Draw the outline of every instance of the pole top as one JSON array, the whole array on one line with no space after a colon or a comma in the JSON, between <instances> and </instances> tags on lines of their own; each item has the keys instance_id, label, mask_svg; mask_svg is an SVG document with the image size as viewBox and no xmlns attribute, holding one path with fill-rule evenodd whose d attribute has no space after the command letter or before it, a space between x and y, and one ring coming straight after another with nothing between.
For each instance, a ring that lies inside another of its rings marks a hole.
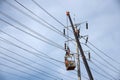
<instances>
[{"instance_id":1,"label":"pole top","mask_svg":"<svg viewBox=\"0 0 120 80\"><path fill-rule=\"evenodd\" d=\"M66 13L67 17L68 16L70 12L68 10Z\"/></svg>"}]
</instances>

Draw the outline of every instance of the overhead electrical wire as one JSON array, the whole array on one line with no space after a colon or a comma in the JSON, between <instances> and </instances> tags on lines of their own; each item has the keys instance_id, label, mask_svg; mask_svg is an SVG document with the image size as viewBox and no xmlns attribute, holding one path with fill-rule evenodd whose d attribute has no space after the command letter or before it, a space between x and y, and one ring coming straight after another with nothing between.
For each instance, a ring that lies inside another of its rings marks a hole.
<instances>
[{"instance_id":1,"label":"overhead electrical wire","mask_svg":"<svg viewBox=\"0 0 120 80\"><path fill-rule=\"evenodd\" d=\"M105 78L111 80L109 79L112 79L107 76L97 71L93 68L90 66L91 71L92 70L96 73L100 75ZM81 60L80 62L83 64L83 62Z\"/></svg>"},{"instance_id":2,"label":"overhead electrical wire","mask_svg":"<svg viewBox=\"0 0 120 80\"><path fill-rule=\"evenodd\" d=\"M28 10L29 12L32 13L34 16L38 16L40 20L44 21L42 22L35 18L34 17L28 14L25 12L12 4L11 3L5 0L6 3L15 9L35 21L38 22L40 25L43 25L45 27L59 34L62 35L63 37L68 37L68 36L63 36L62 32L54 26L52 25L43 19L39 17L38 15L31 11L32 11L27 9L26 7L24 7L26 10ZM46 23L46 24L43 24ZM48 27L51 26L51 27ZM45 22L43 23L43 22ZM46 24L48 24L46 25ZM48 25L50 25L48 26ZM22 4L21 5L22 5ZM52 27L52 28L51 28Z\"/></svg>"},{"instance_id":3,"label":"overhead electrical wire","mask_svg":"<svg viewBox=\"0 0 120 80\"><path fill-rule=\"evenodd\" d=\"M9 72L2 70L0 70L0 72L11 75L17 77L18 77L22 79L28 80L32 80L31 79L18 75L14 73Z\"/></svg>"},{"instance_id":4,"label":"overhead electrical wire","mask_svg":"<svg viewBox=\"0 0 120 80\"><path fill-rule=\"evenodd\" d=\"M112 79L107 76L101 73L94 69L90 67L90 69L94 71L96 73L109 80L110 80Z\"/></svg>"},{"instance_id":5,"label":"overhead electrical wire","mask_svg":"<svg viewBox=\"0 0 120 80\"><path fill-rule=\"evenodd\" d=\"M113 58L108 55L103 51L98 48L93 44L89 41L88 42L89 44L101 53L108 58L112 60L110 61L116 62L114 63L120 64L120 63ZM83 38L84 40L86 39L84 38Z\"/></svg>"},{"instance_id":6,"label":"overhead electrical wire","mask_svg":"<svg viewBox=\"0 0 120 80\"><path fill-rule=\"evenodd\" d=\"M61 67L54 63L49 61L49 60L43 58L44 56L41 57L41 55L38 55L38 53L33 52L23 48L7 40L1 37L0 38L4 40L0 40L2 41L12 45L17 47L25 51L30 53L39 58L44 60L45 61L50 63L58 67L63 70L64 70L63 67Z\"/></svg>"},{"instance_id":7,"label":"overhead electrical wire","mask_svg":"<svg viewBox=\"0 0 120 80\"><path fill-rule=\"evenodd\" d=\"M11 3L5 0L6 3L15 9L33 20L44 26L45 27L59 34L64 37L67 38L69 37L70 38L69 36L66 35L63 35L63 33L58 29L57 28L51 28L51 27L56 27L48 23L47 21L43 20L50 25L49 26L46 25L37 19L33 17L17 7L10 3ZM37 17L38 15L34 13ZM51 26L50 28L49 26ZM31 10L30 10L29 13ZM55 30L54 29L55 29ZM72 38L71 39L72 39Z\"/></svg>"},{"instance_id":8,"label":"overhead electrical wire","mask_svg":"<svg viewBox=\"0 0 120 80\"><path fill-rule=\"evenodd\" d=\"M51 25L48 26L46 25L42 22L30 15L25 12L12 4L6 0L4 1L13 8L25 15L33 20L37 22L41 25L42 25L47 28L51 30L57 32L55 33L60 33L53 28L49 27Z\"/></svg>"},{"instance_id":9,"label":"overhead electrical wire","mask_svg":"<svg viewBox=\"0 0 120 80\"><path fill-rule=\"evenodd\" d=\"M115 70L109 66L104 64L98 60L93 57L91 57L91 59L105 67L111 71L115 72L113 73L118 73L119 75L120 72L119 72ZM86 46L87 44L80 43ZM91 49L93 50L92 47ZM97 53L96 52L96 54L97 54Z\"/></svg>"},{"instance_id":10,"label":"overhead electrical wire","mask_svg":"<svg viewBox=\"0 0 120 80\"><path fill-rule=\"evenodd\" d=\"M29 35L35 38L48 44L58 48L63 50L65 49L61 46L56 45L47 41L36 36L26 31L25 31L22 29L18 27L17 27L14 25L0 18L0 20L4 22L12 27L13 27Z\"/></svg>"},{"instance_id":11,"label":"overhead electrical wire","mask_svg":"<svg viewBox=\"0 0 120 80\"><path fill-rule=\"evenodd\" d=\"M118 72L112 68L104 64L96 59L92 57L91 58L91 59L105 67L111 71L115 72L113 73L118 73L119 75L119 72Z\"/></svg>"},{"instance_id":12,"label":"overhead electrical wire","mask_svg":"<svg viewBox=\"0 0 120 80\"><path fill-rule=\"evenodd\" d=\"M45 55L45 56L49 56L46 54L45 54L42 52L38 50L27 44L23 42L22 42L14 37L1 30L0 31L9 36L20 42L25 45L35 50L36 51L41 53ZM22 24L17 21L16 21L9 16L1 12L1 14L2 14L7 17L11 19L20 24L22 25L20 26L24 26L28 28L28 27ZM30 31L32 31L37 34L41 36L46 39L46 37L42 36L41 34L37 33L34 31L30 29ZM48 41L52 41L48 39L47 39ZM22 29L22 31L23 31L23 30ZM53 41L52 42L53 44Z\"/></svg>"},{"instance_id":13,"label":"overhead electrical wire","mask_svg":"<svg viewBox=\"0 0 120 80\"><path fill-rule=\"evenodd\" d=\"M12 45L27 52L33 54L35 56L39 58L46 60L47 62L49 62L59 67L61 67L49 61L50 61L43 58L42 57L45 57L41 55L38 53L26 49L25 48L21 47L16 44L8 40L6 40L5 38L0 37L1 39L0 40L8 44ZM41 56L42 56L42 57Z\"/></svg>"},{"instance_id":14,"label":"overhead electrical wire","mask_svg":"<svg viewBox=\"0 0 120 80\"><path fill-rule=\"evenodd\" d=\"M104 73L113 79L111 79L112 80L115 79L113 80L117 80L117 79L107 72L102 68L96 64L94 63L96 62L91 62L92 64L96 66L99 70L103 71L103 73Z\"/></svg>"},{"instance_id":15,"label":"overhead electrical wire","mask_svg":"<svg viewBox=\"0 0 120 80\"><path fill-rule=\"evenodd\" d=\"M37 73L43 75L43 76L56 80L56 79L62 79L54 75L53 75L38 68L31 65L20 60L18 60L18 59L14 58L4 53L0 52L0 54L1 54L12 59L15 60L15 61L9 60L10 59L4 58L4 57L0 57L1 58L8 61L18 65L25 68ZM17 63L17 62L23 63L22 64ZM15 61L17 61L16 63ZM23 66L22 64L24 64ZM31 67L30 69L29 67ZM29 66L29 67L26 66ZM45 73L45 74L42 74ZM25 66L25 65L27 65ZM48 74L46 75L46 74ZM52 76L52 77L51 77Z\"/></svg>"},{"instance_id":16,"label":"overhead electrical wire","mask_svg":"<svg viewBox=\"0 0 120 80\"><path fill-rule=\"evenodd\" d=\"M104 52L98 48L90 42L87 42L97 50L107 57L113 61L118 64L120 64L120 62L117 61L113 58L109 56Z\"/></svg>"},{"instance_id":17,"label":"overhead electrical wire","mask_svg":"<svg viewBox=\"0 0 120 80\"><path fill-rule=\"evenodd\" d=\"M39 53L42 53L38 55L48 58L57 62L64 63L64 62L60 61L49 56L50 56L41 51L40 50L36 49L30 45L25 43L25 42L21 41L18 39L14 37L13 36L3 31L1 29L0 32L1 32L14 39L17 41L23 44L26 46L38 52ZM43 54L43 55L40 55ZM43 55L44 55L44 56Z\"/></svg>"},{"instance_id":18,"label":"overhead electrical wire","mask_svg":"<svg viewBox=\"0 0 120 80\"><path fill-rule=\"evenodd\" d=\"M26 13L24 11L11 4L12 4L5 0L7 4L8 4L15 9L21 12L21 13L23 13L23 14L36 21L37 22L50 29L50 27L47 26L47 25L40 23L41 22L30 15ZM61 34L63 37L68 38L69 37L71 40L72 38L66 35L63 35L63 33L61 31L56 28L55 28L59 32L58 34L61 33ZM14 21L16 22L15 18L14 20L12 19ZM36 16L38 16L36 15ZM35 14L35 13L34 13ZM5 14L4 15L5 15ZM18 21L17 22L18 22ZM18 23L19 24L19 23ZM51 24L50 24L51 25ZM53 26L53 25L52 25ZM52 30L52 29L51 29ZM53 30L54 31L54 30ZM55 32L56 32L56 31Z\"/></svg>"},{"instance_id":19,"label":"overhead electrical wire","mask_svg":"<svg viewBox=\"0 0 120 80\"><path fill-rule=\"evenodd\" d=\"M118 69L113 65L105 59L94 50L90 47L87 45L86 46L99 57L103 60L114 69L119 72L120 70Z\"/></svg>"},{"instance_id":20,"label":"overhead electrical wire","mask_svg":"<svg viewBox=\"0 0 120 80\"><path fill-rule=\"evenodd\" d=\"M52 15L39 4L34 0L32 0L36 5L46 13L55 20L64 27L67 27L62 23L56 18Z\"/></svg>"},{"instance_id":21,"label":"overhead electrical wire","mask_svg":"<svg viewBox=\"0 0 120 80\"><path fill-rule=\"evenodd\" d=\"M47 14L56 21L60 24L65 28L68 27L64 25L64 24L51 14L39 4L37 4L39 3L34 0L32 0L34 4L35 4ZM66 35L64 36L67 38L69 38L67 37L72 38ZM72 32L69 28L68 30Z\"/></svg>"},{"instance_id":22,"label":"overhead electrical wire","mask_svg":"<svg viewBox=\"0 0 120 80\"><path fill-rule=\"evenodd\" d=\"M54 72L62 75L66 77L71 79L71 78L75 79L73 77L69 76L55 70L48 67L37 62L33 60L23 56L17 53L5 48L1 46L0 47L1 48L9 52L13 53L18 56L27 60L38 65L43 67Z\"/></svg>"},{"instance_id":23,"label":"overhead electrical wire","mask_svg":"<svg viewBox=\"0 0 120 80\"><path fill-rule=\"evenodd\" d=\"M17 71L19 71L20 72L31 76L41 80L45 80L33 74L28 73L24 71L18 69L10 66L2 63L0 61L0 65L1 65L14 70Z\"/></svg>"},{"instance_id":24,"label":"overhead electrical wire","mask_svg":"<svg viewBox=\"0 0 120 80\"><path fill-rule=\"evenodd\" d=\"M21 6L32 14L37 17L45 23L50 26L57 31L59 31L57 33L59 34L63 33L61 31L54 26L49 23L36 14L31 10L26 7L21 3L16 0L13 0ZM63 35L64 34L62 34L62 35Z\"/></svg>"},{"instance_id":25,"label":"overhead electrical wire","mask_svg":"<svg viewBox=\"0 0 120 80\"><path fill-rule=\"evenodd\" d=\"M37 34L37 35L44 37L45 39L47 39L48 41L51 41L51 40L48 39L40 34L35 32L35 31L32 30L29 28L28 27L17 21L6 14L2 12L0 13L8 18L12 19L13 21L17 22L19 24L22 26ZM5 21L2 19L2 21L4 21L6 23L17 29L28 34L28 35L30 35L36 38L34 35L32 35L31 34L7 22L7 21ZM57 44L59 46L62 48L63 47ZM43 40L42 41L47 42ZM38 40L39 38L37 38ZM54 42L52 41L52 43ZM41 39L40 39L41 40ZM47 43L48 43L48 42ZM50 43L49 44L50 44ZM52 45L53 45L53 44ZM35 49L34 49L35 50ZM64 50L64 49L63 50Z\"/></svg>"}]
</instances>

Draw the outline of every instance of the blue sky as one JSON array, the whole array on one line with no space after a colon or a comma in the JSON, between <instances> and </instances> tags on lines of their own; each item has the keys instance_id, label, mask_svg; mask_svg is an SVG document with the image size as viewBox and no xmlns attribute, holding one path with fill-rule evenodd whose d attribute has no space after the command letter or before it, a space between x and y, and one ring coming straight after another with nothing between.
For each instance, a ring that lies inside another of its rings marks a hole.
<instances>
[{"instance_id":1,"label":"blue sky","mask_svg":"<svg viewBox=\"0 0 120 80\"><path fill-rule=\"evenodd\" d=\"M62 36L54 31L50 29L49 29L40 23L41 22L50 27L49 25L45 23L37 17L25 9L13 0L0 0L0 54L0 80L41 80L38 78L42 78L42 80L54 80L52 79L59 80L77 80L77 75L75 70L73 71L66 71L66 69L63 62L64 62L64 58L65 52L63 49L66 38ZM119 52L120 48L119 46L120 42L120 35L119 37L120 31L120 1L118 0L91 0L93 1L85 0L63 0L65 1L57 0L51 0L53 1L45 0L34 0L63 24L67 27L67 24L66 11L70 11L70 12L72 19L75 18L73 22L77 23L87 21L89 24L89 28L87 31L85 28L85 24L81 24L81 34L84 35L89 35L89 41L111 58L115 60L115 61L112 60L107 57L88 43L88 47L89 46L98 54L104 58L104 60L97 56L94 52L84 45L82 45L84 51L90 51L91 55L91 61L88 61L90 67L92 68L91 71L95 80L119 80L120 78L120 56ZM38 16L40 17L59 30L62 31L64 27L48 15L46 13L30 0L16 0L32 11ZM88 80L88 76L85 69L84 65L82 62L82 58L80 65L81 63L82 80ZM4 13L17 21L21 24L26 26L32 30L33 30L41 35L37 35L20 25L16 22L10 19L3 15ZM32 16L32 19L14 8L10 4L11 4L15 6L29 15ZM62 62L57 62L51 59L40 53L40 51L43 52L49 56L60 61ZM70 47L71 51L75 52L75 45L71 44L70 43ZM10 23L16 27L9 26L11 25L4 23L6 22L1 21L1 18L2 19ZM44 37L45 37L52 41L53 46L49 45L50 44L48 40L44 39ZM32 47L32 48L25 46L24 43L28 45ZM26 31L24 32L20 31L18 28L23 30ZM101 68L95 67L94 63L98 66ZM96 73L94 70L95 70L101 74ZM73 36L71 32L69 36ZM83 38L80 42L84 42ZM102 63L104 65L101 65L98 61ZM29 33L30 35L26 34L25 32ZM40 39L44 40L45 42L41 41ZM17 39L17 40L13 39L13 37ZM25 51L26 48L29 51ZM4 65L8 65L10 67L8 67ZM13 42L9 44L10 43L8 41ZM58 49L58 45L60 46ZM85 54L86 56L87 58L87 54ZM1 32L2 29L3 32ZM10 3L9 5L8 2ZM107 61L108 63L105 62ZM110 63L111 65L108 64ZM105 67L107 66L108 68Z\"/></svg>"}]
</instances>

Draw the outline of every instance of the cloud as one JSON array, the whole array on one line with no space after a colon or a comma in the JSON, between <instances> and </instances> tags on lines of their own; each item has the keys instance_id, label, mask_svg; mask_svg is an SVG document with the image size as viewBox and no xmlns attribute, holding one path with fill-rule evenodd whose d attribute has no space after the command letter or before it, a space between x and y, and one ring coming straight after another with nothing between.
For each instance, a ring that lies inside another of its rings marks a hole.
<instances>
[{"instance_id":1,"label":"cloud","mask_svg":"<svg viewBox=\"0 0 120 80\"><path fill-rule=\"evenodd\" d=\"M115 5L119 3L117 3L113 0L105 0L107 1L101 0L95 0L91 1L87 0L67 0L63 1L59 0L55 1L51 1L47 0L48 1L38 1L40 5L41 5L49 12L59 20L66 25L66 10L68 10L71 12L71 16L72 18L75 13L77 19L76 20L77 22L87 20L89 24L89 29L88 31L90 38L88 39L103 50L107 52L110 56L119 60L118 56L120 39L119 35L120 33L119 31L120 27L119 28L120 24L119 22L120 20L120 12L118 6ZM44 52L50 56L61 61L64 61L64 56L65 52L55 47L49 45L24 33L11 27L12 26L7 25L1 21L0 22L0 29L4 31L22 41L26 43L39 50ZM30 28L59 44L62 46L63 46L65 40L66 39L61 36L50 30L41 25L37 22L24 15L16 10L9 6L4 2L4 4L3 5L3 0L0 0L0 4L2 4L0 10L4 12L20 22L26 25ZM20 49L10 45L0 42L2 47L3 46L6 47L8 49L18 53L19 54L32 60L44 65L57 71L68 75L72 75L72 73L64 71L41 59L39 59L25 51L21 50ZM53 25L61 31L62 31L63 27L50 17L46 14L43 11L30 1L24 0L17 0L19 1L38 15ZM45 71L49 71L49 73L55 73L44 68L42 68L37 65L22 58L15 55L14 54L1 49L2 52L6 53L15 58L30 64L41 69ZM1 33L0 32L0 36L6 38L6 39L11 41L16 44L29 50L34 51L33 49L29 48L28 47L9 37L8 36ZM19 5L12 0L9 2L26 12L26 13L31 15L37 19L38 21L39 19L38 18L34 16ZM4 17L1 15L0 14L0 18L4 19L15 25L20 28L24 29L26 31L31 32L25 29L24 28L13 21ZM28 70L21 67L18 69L20 69L32 74L36 74L29 70ZM65 68L64 64L59 64L55 62L55 64L59 65ZM14 72L17 73L20 75L24 75L23 73L20 73L16 71ZM17 66L14 64L8 64L11 66ZM84 28L82 28L82 32L86 33L84 30ZM43 75L37 74L38 76L42 76ZM6 78L3 76L1 76L1 78ZM93 54L91 55L94 57L95 57ZM24 76L28 77L28 75L26 75ZM47 59L50 61L53 61L51 60ZM117 64L116 67L118 67ZM44 77L45 79L47 78L45 77ZM17 68L19 67L18 65ZM10 71L13 72L15 71Z\"/></svg>"}]
</instances>

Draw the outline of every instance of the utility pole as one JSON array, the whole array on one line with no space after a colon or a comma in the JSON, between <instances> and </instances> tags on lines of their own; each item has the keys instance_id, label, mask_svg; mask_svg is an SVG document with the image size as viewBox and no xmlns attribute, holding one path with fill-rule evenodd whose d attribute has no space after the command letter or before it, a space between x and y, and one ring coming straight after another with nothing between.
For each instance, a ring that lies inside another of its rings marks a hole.
<instances>
[{"instance_id":1,"label":"utility pole","mask_svg":"<svg viewBox=\"0 0 120 80\"><path fill-rule=\"evenodd\" d=\"M94 80L91 72L88 64L85 56L81 45L76 33L75 34L75 29L71 18L69 12L66 13L66 14L68 17L72 27L74 33L75 39L81 54L84 64L88 74L90 80Z\"/></svg>"},{"instance_id":2,"label":"utility pole","mask_svg":"<svg viewBox=\"0 0 120 80\"><path fill-rule=\"evenodd\" d=\"M79 53L79 49L77 43L76 44L77 56L77 70L78 80L81 80L81 76L80 65Z\"/></svg>"}]
</instances>

